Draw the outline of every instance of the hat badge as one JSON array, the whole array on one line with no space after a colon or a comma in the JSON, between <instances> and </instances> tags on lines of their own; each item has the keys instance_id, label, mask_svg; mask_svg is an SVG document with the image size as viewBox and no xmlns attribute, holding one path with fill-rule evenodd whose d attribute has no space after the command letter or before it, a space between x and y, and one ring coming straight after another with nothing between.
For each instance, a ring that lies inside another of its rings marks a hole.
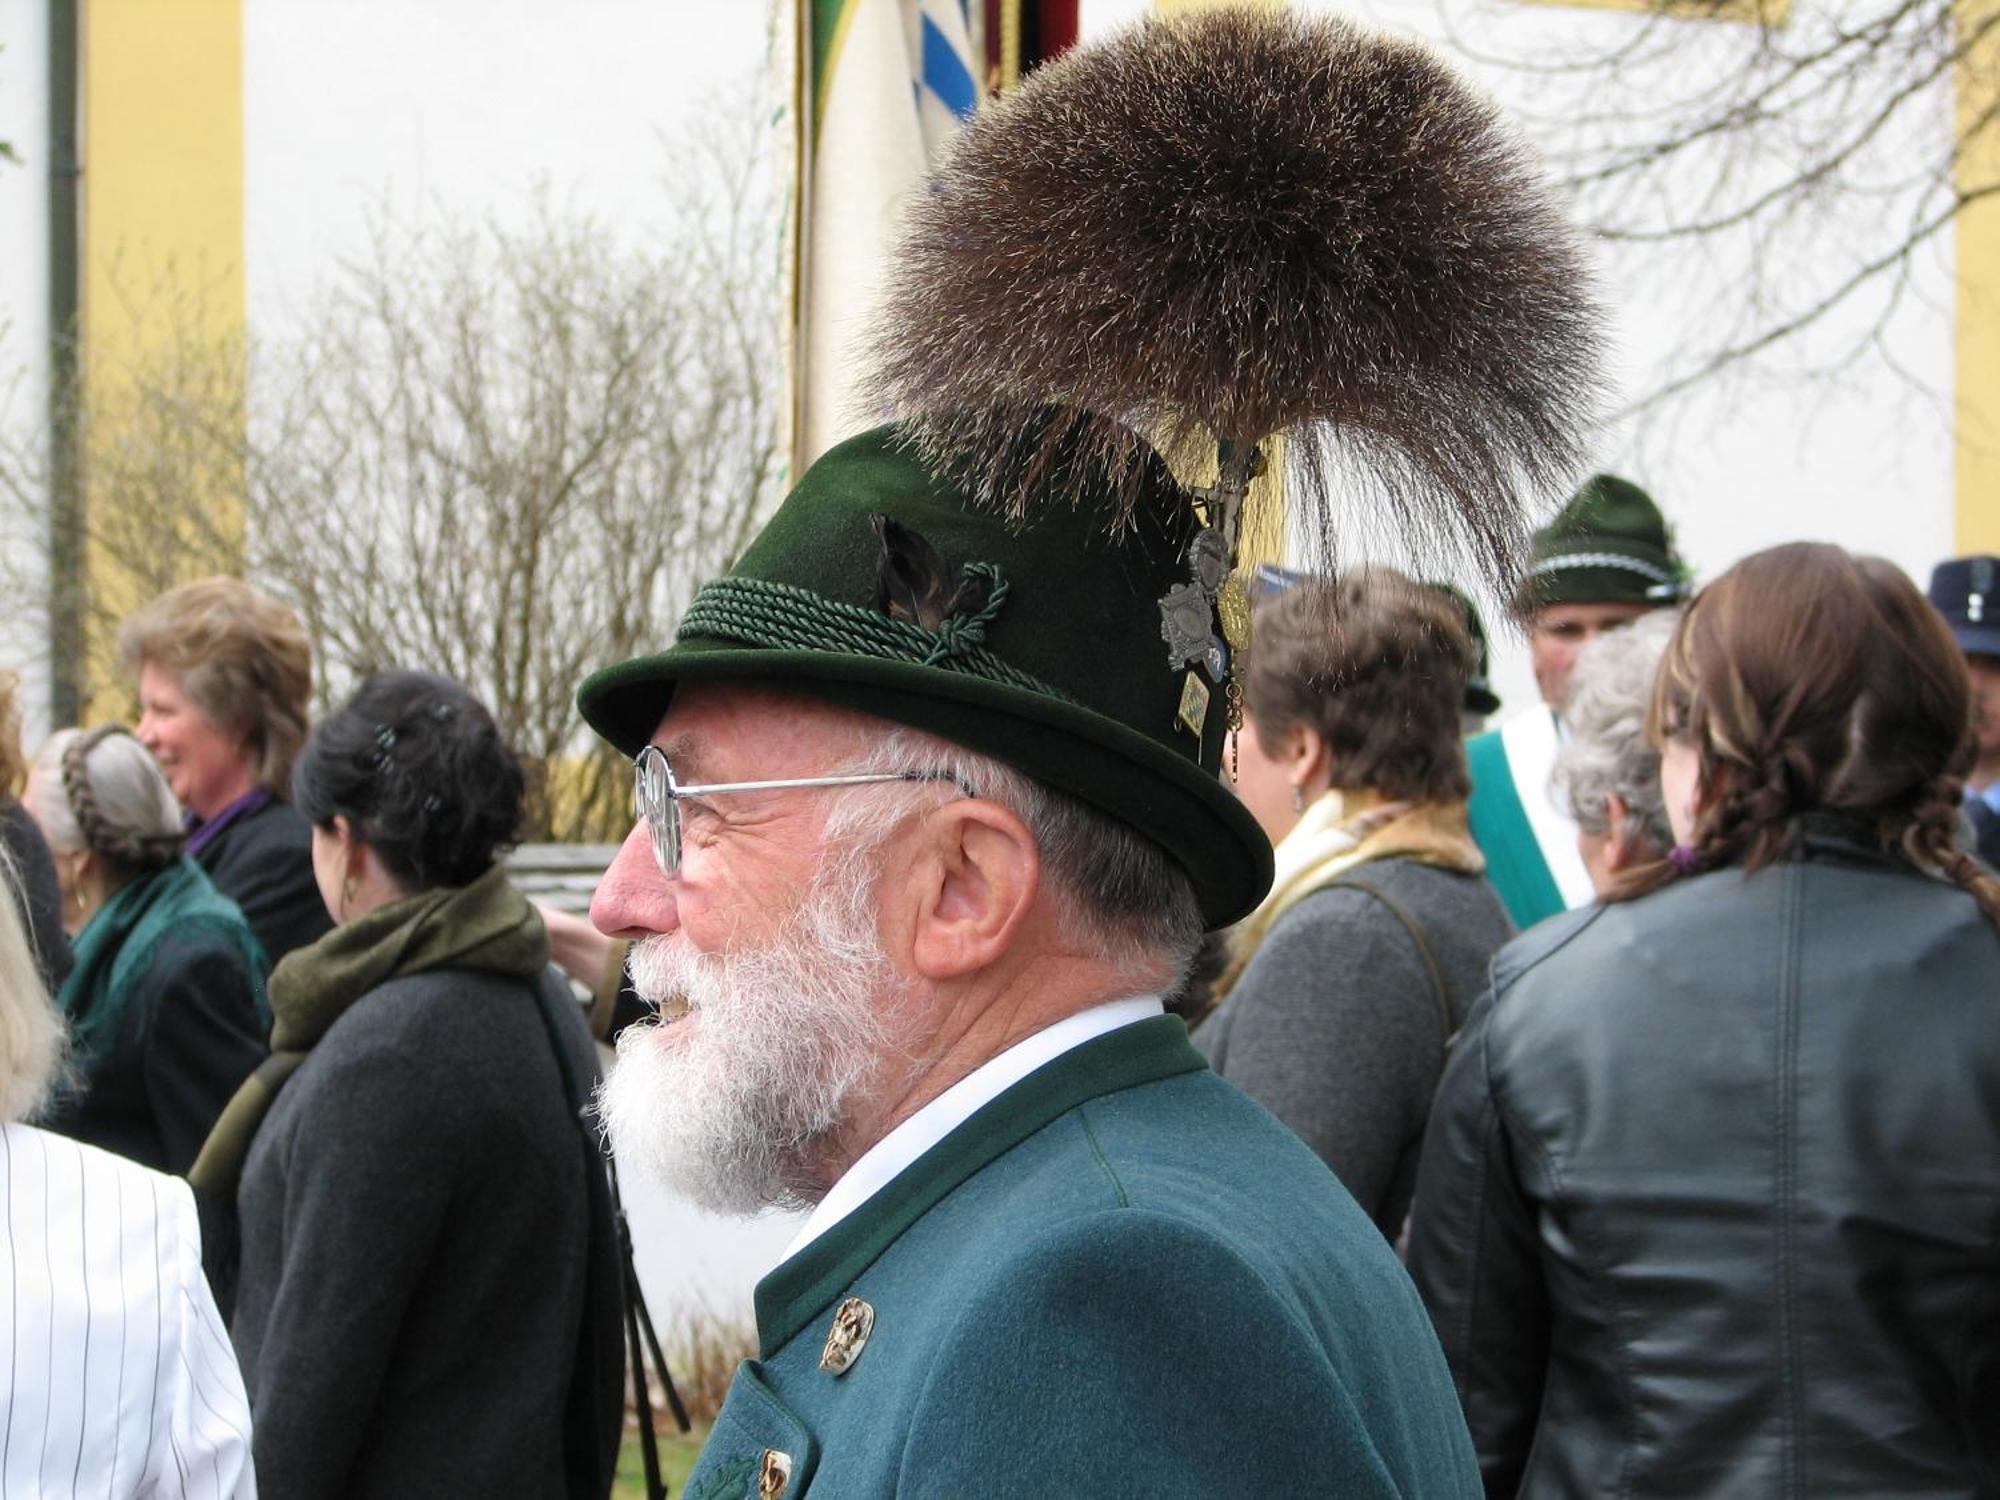
<instances>
[{"instance_id":1,"label":"hat badge","mask_svg":"<svg viewBox=\"0 0 2000 1500\"><path fill-rule=\"evenodd\" d=\"M840 1304L835 1313L820 1360L820 1370L837 1377L843 1375L853 1366L863 1350L872 1332L875 1314L871 1304L857 1297L849 1297Z\"/></svg>"}]
</instances>

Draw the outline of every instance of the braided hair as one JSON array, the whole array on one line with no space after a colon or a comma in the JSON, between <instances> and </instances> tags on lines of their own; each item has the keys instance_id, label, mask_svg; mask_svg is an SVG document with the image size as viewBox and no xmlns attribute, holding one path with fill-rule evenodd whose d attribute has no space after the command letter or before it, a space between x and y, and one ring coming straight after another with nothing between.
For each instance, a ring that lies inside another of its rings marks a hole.
<instances>
[{"instance_id":1,"label":"braided hair","mask_svg":"<svg viewBox=\"0 0 2000 1500\"><path fill-rule=\"evenodd\" d=\"M51 736L38 753L29 787L33 814L53 848L88 851L95 856L119 883L159 871L180 856L185 840L179 807L157 763L124 726L112 724L85 731L65 730Z\"/></svg>"},{"instance_id":2,"label":"braided hair","mask_svg":"<svg viewBox=\"0 0 2000 1500\"><path fill-rule=\"evenodd\" d=\"M1959 846L1959 807L1974 752L1970 682L1961 656L1945 624L1901 570L1879 558L1857 558L1832 545L1799 543L1769 549L1740 562L1697 597L1663 658L1648 720L1655 743L1681 738L1695 747L1704 799L1690 846L1678 860L1637 869L1615 894L1622 899L1647 893L1684 874L1734 865L1750 871L1797 852L1802 816L1817 811L1845 814L1891 858L1961 886L2000 927L2000 883Z\"/></svg>"},{"instance_id":3,"label":"braided hair","mask_svg":"<svg viewBox=\"0 0 2000 1500\"><path fill-rule=\"evenodd\" d=\"M484 706L459 684L438 674L397 670L367 678L343 706L317 724L292 774L292 800L307 820L330 831L336 816L346 818L356 838L370 847L389 875L407 892L470 884L517 842L526 784L524 768Z\"/></svg>"}]
</instances>

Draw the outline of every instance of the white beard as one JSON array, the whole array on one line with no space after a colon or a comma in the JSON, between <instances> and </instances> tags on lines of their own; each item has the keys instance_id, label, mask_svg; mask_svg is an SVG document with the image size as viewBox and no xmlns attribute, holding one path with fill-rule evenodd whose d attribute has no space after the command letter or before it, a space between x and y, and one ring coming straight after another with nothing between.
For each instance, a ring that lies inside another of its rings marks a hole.
<instances>
[{"instance_id":1,"label":"white beard","mask_svg":"<svg viewBox=\"0 0 2000 1500\"><path fill-rule=\"evenodd\" d=\"M696 953L681 932L645 938L630 953L634 991L673 1015L678 1000L691 1008L671 1039L663 1037L659 1020L632 1026L618 1040L618 1060L598 1094L596 1108L619 1160L714 1212L744 1214L814 1202L822 1190L810 1174L822 1147L847 1121L849 1102L886 1062L888 1032L880 1002L893 976L877 936L873 882L852 868L854 861L832 858L814 879L812 895L762 948L712 954Z\"/></svg>"}]
</instances>

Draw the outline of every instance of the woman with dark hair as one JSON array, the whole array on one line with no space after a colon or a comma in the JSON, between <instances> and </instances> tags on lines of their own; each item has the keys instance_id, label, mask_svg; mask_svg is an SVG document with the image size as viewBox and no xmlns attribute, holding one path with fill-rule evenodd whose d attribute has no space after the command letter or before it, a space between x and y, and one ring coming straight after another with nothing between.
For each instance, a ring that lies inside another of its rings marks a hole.
<instances>
[{"instance_id":1,"label":"woman with dark hair","mask_svg":"<svg viewBox=\"0 0 2000 1500\"><path fill-rule=\"evenodd\" d=\"M261 950L241 914L184 852L179 810L158 765L125 728L59 731L44 744L29 773L25 801L51 851L75 962L57 995L71 1032L71 1075L42 1121L48 1128L168 1173L185 1173L228 1099L265 1057Z\"/></svg>"},{"instance_id":2,"label":"woman with dark hair","mask_svg":"<svg viewBox=\"0 0 2000 1500\"><path fill-rule=\"evenodd\" d=\"M594 1061L573 1002L552 1005L538 992L549 944L536 912L508 882L500 858L516 837L524 785L522 767L484 707L453 681L399 671L370 679L315 731L294 774L294 803L312 824L314 870L335 929L273 970L273 1056L230 1105L191 1175L204 1193L235 1193L241 1236L233 1331L257 1421L255 1462L267 1494L297 1497L604 1495L620 1404L614 1298L607 1325L601 1287L618 1272L600 1162L580 1122Z\"/></svg>"},{"instance_id":3,"label":"woman with dark hair","mask_svg":"<svg viewBox=\"0 0 2000 1500\"><path fill-rule=\"evenodd\" d=\"M1459 730L1467 678L1476 658L1455 600L1393 572L1375 568L1332 581L1305 577L1259 604L1246 671L1244 725L1235 752L1236 790L1276 845L1276 876L1269 896L1230 935L1214 1012L1194 1034L1216 1070L1272 1111L1322 1157L1389 1238L1398 1236L1411 1199L1418 1146L1449 1039L1478 991L1489 955L1513 933L1466 825L1467 774Z\"/></svg>"},{"instance_id":4,"label":"woman with dark hair","mask_svg":"<svg viewBox=\"0 0 2000 1500\"><path fill-rule=\"evenodd\" d=\"M1454 1049L1424 1148L1409 1258L1456 1374L1490 1493L1927 1496L2000 1494L2000 885L1956 846L1958 800L1972 751L1967 674L1943 623L1896 568L1803 543L1750 556L1697 596L1662 660L1649 716L1676 846L1671 857L1628 872L1605 904L1552 919L1500 953L1491 985Z\"/></svg>"}]
</instances>

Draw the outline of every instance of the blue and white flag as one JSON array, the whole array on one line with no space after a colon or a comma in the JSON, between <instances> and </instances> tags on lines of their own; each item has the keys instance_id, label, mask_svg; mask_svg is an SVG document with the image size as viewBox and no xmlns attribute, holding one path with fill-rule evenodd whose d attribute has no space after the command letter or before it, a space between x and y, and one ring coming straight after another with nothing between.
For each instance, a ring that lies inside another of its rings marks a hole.
<instances>
[{"instance_id":1,"label":"blue and white flag","mask_svg":"<svg viewBox=\"0 0 2000 1500\"><path fill-rule=\"evenodd\" d=\"M866 426L873 416L855 400L865 334L876 311L903 204L923 187L927 169L983 96L982 69L975 59L973 0L791 0L798 54L793 105L799 125L794 198L791 319L787 353L792 397L791 452L794 478L828 447Z\"/></svg>"}]
</instances>

